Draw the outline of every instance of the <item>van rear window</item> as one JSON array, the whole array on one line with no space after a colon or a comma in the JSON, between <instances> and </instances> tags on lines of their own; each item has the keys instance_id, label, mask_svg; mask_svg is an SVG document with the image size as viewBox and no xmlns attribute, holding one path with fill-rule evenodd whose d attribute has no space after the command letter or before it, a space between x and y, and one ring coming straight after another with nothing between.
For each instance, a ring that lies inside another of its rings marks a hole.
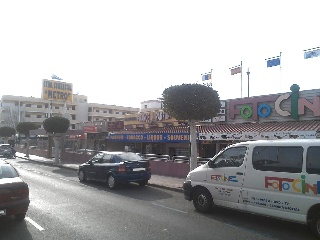
<instances>
[{"instance_id":1,"label":"van rear window","mask_svg":"<svg viewBox=\"0 0 320 240\"><path fill-rule=\"evenodd\" d=\"M254 169L264 171L284 172L297 173L302 173L303 155L303 147L288 147L266 146L258 146L253 149L252 162Z\"/></svg>"}]
</instances>

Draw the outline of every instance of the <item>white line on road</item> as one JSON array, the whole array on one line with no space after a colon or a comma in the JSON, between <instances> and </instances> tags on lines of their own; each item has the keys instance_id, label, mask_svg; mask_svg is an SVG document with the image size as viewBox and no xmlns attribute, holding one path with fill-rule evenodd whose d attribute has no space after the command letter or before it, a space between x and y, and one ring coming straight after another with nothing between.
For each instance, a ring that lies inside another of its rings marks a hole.
<instances>
[{"instance_id":1,"label":"white line on road","mask_svg":"<svg viewBox=\"0 0 320 240\"><path fill-rule=\"evenodd\" d=\"M38 224L28 217L26 217L25 220L27 221L35 227L40 231L46 230L43 228Z\"/></svg>"},{"instance_id":2,"label":"white line on road","mask_svg":"<svg viewBox=\"0 0 320 240\"><path fill-rule=\"evenodd\" d=\"M172 208L161 205L155 203L151 203L154 205L168 209L178 212L179 212L187 214L187 212Z\"/></svg>"}]
</instances>

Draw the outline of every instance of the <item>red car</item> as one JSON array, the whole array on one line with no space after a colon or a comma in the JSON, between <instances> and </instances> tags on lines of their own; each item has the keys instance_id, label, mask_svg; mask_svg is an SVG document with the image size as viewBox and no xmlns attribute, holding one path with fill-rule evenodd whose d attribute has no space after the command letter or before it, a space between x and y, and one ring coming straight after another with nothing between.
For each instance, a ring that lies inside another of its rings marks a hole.
<instances>
[{"instance_id":1,"label":"red car","mask_svg":"<svg viewBox=\"0 0 320 240\"><path fill-rule=\"evenodd\" d=\"M27 184L20 178L18 173L16 169L12 165L5 161L0 161L0 217L4 217L13 216L15 220L20 221L24 220L27 211L30 203L29 196L29 188Z\"/></svg>"}]
</instances>

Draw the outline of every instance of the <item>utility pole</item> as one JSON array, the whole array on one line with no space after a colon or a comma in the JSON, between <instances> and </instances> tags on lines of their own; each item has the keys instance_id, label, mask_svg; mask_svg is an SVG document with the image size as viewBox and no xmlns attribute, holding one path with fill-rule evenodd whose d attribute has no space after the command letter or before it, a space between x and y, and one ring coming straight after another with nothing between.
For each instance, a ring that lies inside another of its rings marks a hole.
<instances>
[{"instance_id":1,"label":"utility pole","mask_svg":"<svg viewBox=\"0 0 320 240\"><path fill-rule=\"evenodd\" d=\"M247 73L246 71L247 75L248 83L248 98L249 96L249 88L250 84L249 79L250 72L248 67Z\"/></svg>"}]
</instances>

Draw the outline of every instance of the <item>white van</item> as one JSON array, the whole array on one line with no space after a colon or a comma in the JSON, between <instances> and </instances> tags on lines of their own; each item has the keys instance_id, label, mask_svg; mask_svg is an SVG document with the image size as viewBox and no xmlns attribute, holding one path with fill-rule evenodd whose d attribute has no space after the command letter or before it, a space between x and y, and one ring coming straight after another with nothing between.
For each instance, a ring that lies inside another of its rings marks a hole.
<instances>
[{"instance_id":1,"label":"white van","mask_svg":"<svg viewBox=\"0 0 320 240\"><path fill-rule=\"evenodd\" d=\"M310 225L315 234L320 238L320 140L312 139L289 139L287 140L263 140L243 142L231 145L220 152L205 164L200 166L189 173L183 185L185 199L192 201L196 209L201 212L208 212L215 205L288 220Z\"/></svg>"}]
</instances>

